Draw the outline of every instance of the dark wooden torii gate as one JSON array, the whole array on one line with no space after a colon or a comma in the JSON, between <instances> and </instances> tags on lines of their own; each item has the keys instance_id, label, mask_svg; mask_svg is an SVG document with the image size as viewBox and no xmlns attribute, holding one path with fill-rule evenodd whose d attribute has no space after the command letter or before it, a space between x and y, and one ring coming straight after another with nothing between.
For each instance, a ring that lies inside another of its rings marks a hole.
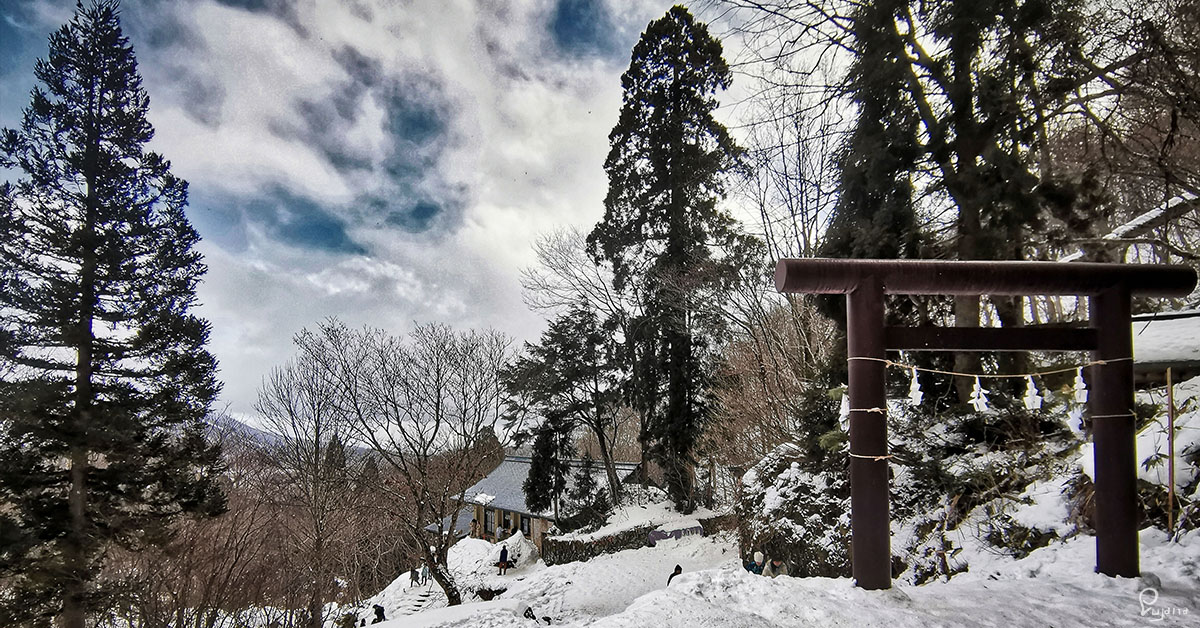
<instances>
[{"instance_id":1,"label":"dark wooden torii gate","mask_svg":"<svg viewBox=\"0 0 1200 628\"><path fill-rule=\"evenodd\" d=\"M1187 295L1196 286L1196 272L1185 266L1047 262L824 259L780 259L775 270L775 287L784 293L845 294L847 298L850 421L849 425L851 497L852 573L858 587L883 590L891 587L891 568L884 361L887 350L975 351L980 350L1091 351L1092 361L1104 361L1089 370L1089 410L1093 421L1096 546L1096 570L1109 576L1135 577L1140 574L1138 547L1131 306L1132 295L1178 297ZM1088 295L1090 324L1087 328L886 327L884 294L973 295Z\"/></svg>"}]
</instances>

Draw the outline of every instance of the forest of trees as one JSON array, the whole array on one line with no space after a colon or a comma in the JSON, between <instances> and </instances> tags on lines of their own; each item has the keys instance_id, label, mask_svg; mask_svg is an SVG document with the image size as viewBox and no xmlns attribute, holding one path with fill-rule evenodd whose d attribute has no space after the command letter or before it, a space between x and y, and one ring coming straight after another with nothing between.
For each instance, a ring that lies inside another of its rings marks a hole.
<instances>
[{"instance_id":1,"label":"forest of trees","mask_svg":"<svg viewBox=\"0 0 1200 628\"><path fill-rule=\"evenodd\" d=\"M508 445L530 443L533 462L524 488L530 507L593 523L626 495L613 463L638 460L644 480L654 468L675 508L687 514L703 504L733 510L742 520L743 541L807 564L812 575L844 575L847 482L815 479L842 476L847 460L837 405L846 370L841 303L776 294L770 281L775 259L801 256L1200 263L1200 0L1157 0L1145 3L1074 0L709 1L695 12L677 5L645 27L621 79L622 101L603 167L609 190L592 229L541 233L521 281L527 306L547 317L545 333L518 349L504 333L421 322L405 335L326 320L296 333L294 358L265 374L255 409L262 432L223 416L212 407L220 390L206 322L191 313L205 268L185 212L188 189L165 157L149 150L148 100L115 0L93 0L49 38L49 53L32 68L38 82L19 127L0 133L0 166L16 174L0 187L0 624L216 627L230 619L320 628L331 602L355 603L424 561L452 605L467 595L445 564L465 490L499 464ZM986 418L969 408L970 380L931 376L923 385L932 402L896 420L897 514L923 530L904 551L925 578L957 568L920 557L947 553L945 532L964 513L1023 487L1053 465L1072 433L1060 415L1007 406ZM1079 302L1041 297L993 299L897 299L890 315L926 324L1013 326L1073 323L1087 318ZM773 516L831 523L797 536L757 524L763 495L735 486L750 468L788 483L803 506ZM1029 357L964 354L927 359L959 372L1020 369ZM1003 476L944 464L961 445L1017 459ZM594 458L606 482L568 484L569 460ZM1023 552L1045 538L998 522L995 537ZM936 423L955 444L919 444L922 431ZM1160 207L1157 217L1118 233L1113 229ZM1161 517L1156 496L1147 488L1147 517ZM726 108L735 80L745 96ZM1182 305L1139 301L1144 310Z\"/></svg>"}]
</instances>

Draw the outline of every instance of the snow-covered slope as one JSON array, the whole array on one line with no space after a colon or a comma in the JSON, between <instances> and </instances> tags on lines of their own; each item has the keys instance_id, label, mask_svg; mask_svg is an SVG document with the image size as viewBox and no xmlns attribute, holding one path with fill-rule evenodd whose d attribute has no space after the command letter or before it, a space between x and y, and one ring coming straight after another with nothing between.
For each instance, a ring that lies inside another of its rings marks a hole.
<instances>
[{"instance_id":1,"label":"snow-covered slope","mask_svg":"<svg viewBox=\"0 0 1200 628\"><path fill-rule=\"evenodd\" d=\"M539 617L551 617L552 625L602 628L835 627L879 626L889 628L994 627L1200 626L1200 531L1193 531L1174 544L1160 531L1149 529L1142 532L1142 565L1145 575L1140 579L1111 578L1093 573L1094 537L1075 537L1064 543L1056 542L1018 561L1002 557L974 564L972 570L949 581L917 586L898 584L889 591L866 591L854 587L849 579L809 578L763 578L743 571L731 537L689 538L603 556L587 562L543 567L532 566L521 573L497 579L509 588L497 601L436 610L380 624L378 628L404 628L420 626L475 628L535 625L521 616L527 606ZM666 579L675 564L683 566L683 574L666 587Z\"/></svg>"},{"instance_id":2,"label":"snow-covered slope","mask_svg":"<svg viewBox=\"0 0 1200 628\"><path fill-rule=\"evenodd\" d=\"M1079 533L1071 522L1067 485L1078 469L1089 472L1090 448L1068 448L1068 456L1054 464L1060 471L1028 485L1020 495L1009 496L1000 514L1025 527L1056 533L1060 538L1018 560L982 540L996 512L977 507L947 534L967 559L968 570L946 581L942 575L919 587L898 579L888 591L863 591L846 578L766 578L744 572L733 536L688 537L660 542L656 546L604 555L585 562L549 566L528 559L502 577L493 570L500 546L481 541L466 541L453 548L450 562L464 583L502 592L493 602L468 604L452 609L435 609L381 626L385 628L416 626L462 627L533 626L535 621L521 617L526 608L556 625L600 628L739 627L877 626L889 628L984 627L1200 626L1200 530L1192 530L1172 540L1163 531L1150 527L1141 532L1141 579L1110 578L1095 573L1095 537ZM1200 440L1200 383L1199 379L1177 385L1177 485L1193 485L1198 470L1194 457ZM1165 483L1165 418L1159 417L1138 434L1139 475L1148 482ZM601 532L576 536L582 539L649 523L685 528L693 518L674 515L666 505L636 505L615 515ZM904 546L906 530L899 529L893 539L893 548ZM667 587L667 578L677 563L684 572ZM1138 400L1161 402L1142 393Z\"/></svg>"},{"instance_id":3,"label":"snow-covered slope","mask_svg":"<svg viewBox=\"0 0 1200 628\"><path fill-rule=\"evenodd\" d=\"M669 588L642 596L622 612L588 624L597 628L672 627L843 627L875 626L898 628L1043 626L1090 628L1101 626L1200 626L1200 533L1193 532L1179 544L1168 542L1162 532L1147 530L1142 535L1142 563L1147 575L1140 579L1111 578L1092 573L1094 545L1091 538L1079 538L1038 550L1024 560L993 564L991 569L959 575L951 581L917 586L898 586L888 591L866 591L853 587L849 579L806 578L762 578L732 566L681 575Z\"/></svg>"}]
</instances>

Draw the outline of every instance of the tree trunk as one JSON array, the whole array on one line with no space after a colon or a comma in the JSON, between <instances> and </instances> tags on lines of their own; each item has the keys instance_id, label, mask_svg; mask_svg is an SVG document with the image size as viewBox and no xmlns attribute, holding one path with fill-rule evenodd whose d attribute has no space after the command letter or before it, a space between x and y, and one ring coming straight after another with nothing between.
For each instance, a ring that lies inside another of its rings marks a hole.
<instances>
[{"instance_id":1,"label":"tree trunk","mask_svg":"<svg viewBox=\"0 0 1200 628\"><path fill-rule=\"evenodd\" d=\"M603 429L595 431L597 437L600 453L606 472L610 489L610 494L613 506L618 503L621 492L620 480L617 475L614 463Z\"/></svg>"},{"instance_id":2,"label":"tree trunk","mask_svg":"<svg viewBox=\"0 0 1200 628\"><path fill-rule=\"evenodd\" d=\"M80 272L80 296L77 327L71 339L77 352L75 375L75 387L73 436L76 440L70 451L70 482L68 498L70 525L65 542L64 565L67 576L64 588L61 621L63 628L85 628L87 586L91 579L88 563L90 544L87 516L87 473L89 466L88 433L93 419L91 410L92 400L93 322L95 307L96 255L94 177L89 177L83 232L84 250Z\"/></svg>"},{"instance_id":3,"label":"tree trunk","mask_svg":"<svg viewBox=\"0 0 1200 628\"><path fill-rule=\"evenodd\" d=\"M77 447L72 449L71 458L69 500L69 509L71 522L64 554L65 569L67 576L64 588L62 613L60 622L63 628L84 628L86 615L85 600L87 576L86 553L86 519L85 515L86 499L86 469L88 462L86 450Z\"/></svg>"},{"instance_id":4,"label":"tree trunk","mask_svg":"<svg viewBox=\"0 0 1200 628\"><path fill-rule=\"evenodd\" d=\"M977 238L981 230L980 217L980 209L969 190L960 190L960 193L954 195L959 205L959 217L957 223L957 256L960 261L978 259L978 251ZM980 323L980 297L976 295L961 295L954 297L954 323L956 327L977 328ZM961 373L978 373L980 369L980 360L977 353L969 352L956 352L954 356L954 371ZM953 379L960 404L968 402L975 383L971 378L959 376Z\"/></svg>"},{"instance_id":5,"label":"tree trunk","mask_svg":"<svg viewBox=\"0 0 1200 628\"><path fill-rule=\"evenodd\" d=\"M430 568L430 575L434 580L443 590L447 598L447 606L454 606L462 604L462 597L457 585L443 569L440 563L434 562L429 562Z\"/></svg>"}]
</instances>

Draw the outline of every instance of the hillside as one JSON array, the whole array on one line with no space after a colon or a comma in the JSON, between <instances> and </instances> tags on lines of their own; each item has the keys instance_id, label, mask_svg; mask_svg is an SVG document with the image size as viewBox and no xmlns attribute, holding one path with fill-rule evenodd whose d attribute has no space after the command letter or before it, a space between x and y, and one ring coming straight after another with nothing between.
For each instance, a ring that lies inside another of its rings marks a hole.
<instances>
[{"instance_id":1,"label":"hillside","mask_svg":"<svg viewBox=\"0 0 1200 628\"><path fill-rule=\"evenodd\" d=\"M407 588L407 575L366 604L383 603L390 619L382 628L422 626L469 627L534 625L522 615L526 608L555 625L611 627L684 626L877 626L921 628L939 626L1092 626L1197 625L1200 608L1200 529L1179 530L1172 539L1159 527L1148 526L1141 531L1141 579L1111 578L1094 573L1095 539L1074 513L1072 484L1091 474L1091 448L1073 424L1049 457L1039 465L1048 473L1007 498L999 512L994 502L982 503L963 515L955 527L944 532L957 567L949 579L939 572L915 585L911 565L889 591L864 591L853 586L850 578L766 578L745 572L734 534L661 541L655 546L603 555L589 561L547 566L534 558L532 545L520 537L508 542L519 556L518 566L501 577L493 570L500 546L469 539L451 549L451 565L459 581L471 589L499 592L494 600L447 609L436 588ZM1197 486L1197 449L1200 444L1200 378L1176 386L1176 484L1182 504L1194 503ZM1161 391L1139 392L1139 402L1161 406L1138 434L1139 477L1148 486L1166 484L1166 422ZM619 509L599 531L571 536L586 540L629 528L632 522L653 522L666 528L695 526L695 517L673 516L664 502ZM1045 533L1037 548L1016 553L986 536L996 531L998 515L1010 526ZM919 518L893 520L893 553L918 548L912 526ZM684 572L667 587L667 577L677 563ZM897 481L899 487L912 484L901 469Z\"/></svg>"}]
</instances>

